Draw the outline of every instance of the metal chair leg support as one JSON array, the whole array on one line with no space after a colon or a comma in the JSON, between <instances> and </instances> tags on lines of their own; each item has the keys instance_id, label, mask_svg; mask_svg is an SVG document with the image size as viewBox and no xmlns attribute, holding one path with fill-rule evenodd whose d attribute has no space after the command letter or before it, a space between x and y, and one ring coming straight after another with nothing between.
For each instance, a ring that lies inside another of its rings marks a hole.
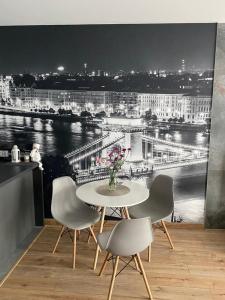
<instances>
[{"instance_id":1,"label":"metal chair leg support","mask_svg":"<svg viewBox=\"0 0 225 300\"><path fill-rule=\"evenodd\" d=\"M125 267L122 268L117 275L119 275L119 273L120 273L128 266L129 266L136 271L138 271L140 274L140 269L139 271L136 265L135 266L135 267L131 265L131 262L134 261L134 256L132 256L132 257L128 262L123 259L120 257L120 259L124 264L125 262ZM137 260L136 261L137 263Z\"/></svg>"}]
</instances>

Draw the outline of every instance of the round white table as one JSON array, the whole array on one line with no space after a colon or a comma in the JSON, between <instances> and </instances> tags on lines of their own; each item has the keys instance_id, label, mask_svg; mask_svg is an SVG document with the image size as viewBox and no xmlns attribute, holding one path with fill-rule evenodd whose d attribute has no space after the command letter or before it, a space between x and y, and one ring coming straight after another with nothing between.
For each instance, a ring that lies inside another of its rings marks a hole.
<instances>
[{"instance_id":1,"label":"round white table","mask_svg":"<svg viewBox=\"0 0 225 300\"><path fill-rule=\"evenodd\" d=\"M77 188L76 192L76 196L82 201L95 206L101 208L101 219L100 228L99 232L101 233L103 230L105 214L107 207L118 207L125 210L125 216L129 219L129 215L127 207L136 205L145 201L149 196L149 190L141 184L135 182L127 181L123 181L118 183L115 191L109 191L108 180L101 180L87 183ZM94 263L94 269L96 269L97 261L98 260L99 246L97 246L95 258Z\"/></svg>"}]
</instances>

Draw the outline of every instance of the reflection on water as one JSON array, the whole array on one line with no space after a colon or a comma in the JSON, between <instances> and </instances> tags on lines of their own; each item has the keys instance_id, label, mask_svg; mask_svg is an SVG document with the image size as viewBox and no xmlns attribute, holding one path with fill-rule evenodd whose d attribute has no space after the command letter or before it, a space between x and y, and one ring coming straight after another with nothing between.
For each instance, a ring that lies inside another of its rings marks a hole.
<instances>
[{"instance_id":1,"label":"reflection on water","mask_svg":"<svg viewBox=\"0 0 225 300\"><path fill-rule=\"evenodd\" d=\"M166 133L162 133L158 134L159 133L154 132L149 135L151 135L158 138L174 142L178 143L189 144L199 146L207 147L208 145L209 137L205 136L204 137L202 132L188 131L176 131L170 130L170 131Z\"/></svg>"},{"instance_id":2,"label":"reflection on water","mask_svg":"<svg viewBox=\"0 0 225 300\"><path fill-rule=\"evenodd\" d=\"M95 128L83 128L80 123L75 123L47 120L43 120L36 118L17 116L0 115L0 145L9 148L15 143L22 148L25 148L35 142L40 143L41 147L43 153L53 154L65 154L82 146L101 135L101 129ZM170 131L165 133L157 133L158 138L174 142L188 144L197 145L206 147L208 144L208 137L203 136L202 132L186 131L174 131ZM157 136L154 132L150 135Z\"/></svg>"},{"instance_id":3,"label":"reflection on water","mask_svg":"<svg viewBox=\"0 0 225 300\"><path fill-rule=\"evenodd\" d=\"M72 123L59 121L45 120L27 117L15 116L0 115L0 146L11 149L13 144L17 144L22 149L30 149L32 144L36 142L41 145L41 151L45 154L51 155L64 154L80 147L91 141L101 135L101 130L94 128L83 128L80 123Z\"/></svg>"}]
</instances>

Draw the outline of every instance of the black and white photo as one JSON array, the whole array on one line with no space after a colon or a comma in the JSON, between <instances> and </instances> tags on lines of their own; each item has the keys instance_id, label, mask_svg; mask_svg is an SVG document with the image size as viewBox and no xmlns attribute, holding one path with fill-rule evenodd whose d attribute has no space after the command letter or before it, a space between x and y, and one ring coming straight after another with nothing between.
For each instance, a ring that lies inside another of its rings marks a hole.
<instances>
[{"instance_id":1,"label":"black and white photo","mask_svg":"<svg viewBox=\"0 0 225 300\"><path fill-rule=\"evenodd\" d=\"M174 178L175 209L172 221L181 222L203 223L206 182L214 68L214 60L216 24L138 24L134 25L94 25L22 26L0 27L0 150L11 150L15 143L24 154L31 150L34 143L40 145L44 176L45 216L50 217L51 185L54 178L63 175L71 175L79 184L109 177L107 169L102 162L114 147L130 149L125 163L119 172L119 177L135 180L148 186L157 174L167 174Z\"/></svg>"}]
</instances>

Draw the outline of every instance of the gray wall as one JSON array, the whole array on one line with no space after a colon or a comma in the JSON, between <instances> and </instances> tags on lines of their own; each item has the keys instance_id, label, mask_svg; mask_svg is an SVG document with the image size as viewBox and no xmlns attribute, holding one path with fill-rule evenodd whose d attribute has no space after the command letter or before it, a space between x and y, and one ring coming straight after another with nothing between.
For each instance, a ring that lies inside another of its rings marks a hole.
<instances>
[{"instance_id":1,"label":"gray wall","mask_svg":"<svg viewBox=\"0 0 225 300\"><path fill-rule=\"evenodd\" d=\"M217 33L216 58L215 59L215 70L214 85L212 105L212 121L211 125L210 148L208 171L208 173L206 203L205 224L207 228L225 228L225 24L218 24Z\"/></svg>"},{"instance_id":2,"label":"gray wall","mask_svg":"<svg viewBox=\"0 0 225 300\"><path fill-rule=\"evenodd\" d=\"M23 240L30 234L35 225L34 210L33 187L33 182L32 169L28 172L24 172L23 174L19 175L4 185L0 186L0 273L3 272L8 264L8 260L14 253L20 245Z\"/></svg>"}]
</instances>

